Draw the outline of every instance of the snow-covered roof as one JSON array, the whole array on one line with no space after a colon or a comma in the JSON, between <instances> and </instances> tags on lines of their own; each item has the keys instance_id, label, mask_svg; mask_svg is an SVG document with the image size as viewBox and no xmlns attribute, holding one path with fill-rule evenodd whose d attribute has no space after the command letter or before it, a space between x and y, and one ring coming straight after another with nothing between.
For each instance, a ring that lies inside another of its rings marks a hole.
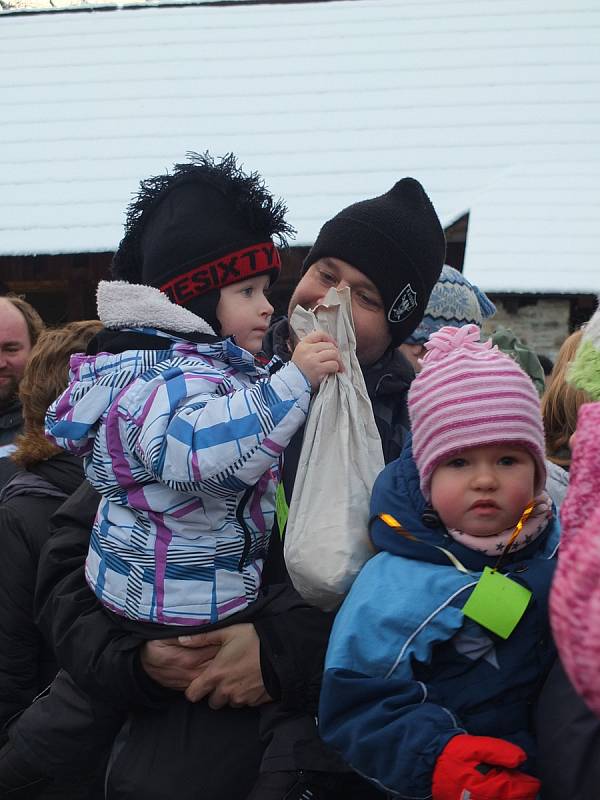
<instances>
[{"instance_id":1,"label":"snow-covered roof","mask_svg":"<svg viewBox=\"0 0 600 800\"><path fill-rule=\"evenodd\" d=\"M550 292L600 291L600 175L596 165L580 161L535 163L510 169L496 182L475 198L470 215L464 271L473 282L485 287L485 291L508 291L537 292L542 284Z\"/></svg>"},{"instance_id":2,"label":"snow-covered roof","mask_svg":"<svg viewBox=\"0 0 600 800\"><path fill-rule=\"evenodd\" d=\"M412 174L424 183L445 225L471 211L464 272L484 289L500 291L598 291L600 282L600 72L600 4L591 0L341 0L333 2L144 7L66 13L0 14L0 255L111 251L121 238L124 209L141 178L164 171L190 151L235 152L247 168L260 171L273 191L287 200L299 245L312 243L322 222L350 202L385 191L400 177Z\"/></svg>"}]
</instances>

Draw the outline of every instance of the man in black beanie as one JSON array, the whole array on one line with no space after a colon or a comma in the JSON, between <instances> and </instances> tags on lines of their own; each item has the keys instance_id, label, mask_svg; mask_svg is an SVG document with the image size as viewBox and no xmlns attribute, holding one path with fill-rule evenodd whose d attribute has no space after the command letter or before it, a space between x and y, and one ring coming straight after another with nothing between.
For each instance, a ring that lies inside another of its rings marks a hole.
<instances>
[{"instance_id":1,"label":"man in black beanie","mask_svg":"<svg viewBox=\"0 0 600 800\"><path fill-rule=\"evenodd\" d=\"M380 358L388 347L397 347L411 333L422 319L432 289L439 277L445 254L445 237L436 213L421 184L413 178L403 178L383 195L348 206L323 225L316 241L304 261L302 277L290 301L290 314L297 303L307 308L317 305L331 286L350 286L352 292L354 321L357 334L357 354L362 365L368 367Z\"/></svg>"},{"instance_id":2,"label":"man in black beanie","mask_svg":"<svg viewBox=\"0 0 600 800\"><path fill-rule=\"evenodd\" d=\"M350 205L324 224L304 262L302 276L289 303L288 318L298 304L310 310L322 301L329 288L350 286L358 356L366 382L387 463L399 456L409 423L405 398L415 372L396 347L418 326L445 259L445 237L435 211L420 183L410 177L398 181L386 194ZM259 638L262 677L271 696L282 697L289 706L296 704L307 712L288 722L289 736L269 741L268 726L264 738L267 745L259 787L249 800L305 799L326 800L375 798L381 795L358 776L347 772L347 768L318 738L313 717L321 679L322 663L334 614L300 608L259 621L254 626ZM224 675L194 682L196 700L208 692L215 703L238 703L243 695L244 673L253 674L246 660L240 657L237 664L221 662ZM265 352L288 362L295 344L285 317L274 324L265 340ZM282 536L273 536L264 574L267 585L289 581L283 557ZM283 478L286 501L290 502L302 441L302 430L295 435L285 451ZM224 632L220 641L201 635L190 637L189 646L222 644L223 653L244 641L244 625ZM176 657L146 650L146 666L156 678L176 664Z\"/></svg>"},{"instance_id":3,"label":"man in black beanie","mask_svg":"<svg viewBox=\"0 0 600 800\"><path fill-rule=\"evenodd\" d=\"M431 292L440 275L445 255L445 237L435 211L419 181L404 177L385 194L350 205L324 224L304 262L302 276L290 300L288 318L297 304L309 309L317 305L331 287L350 286L358 355L382 441L385 463L399 456L409 423L405 398L415 372L396 348L420 323ZM192 675L193 648L222 647L213 667L195 680L187 695L196 701L207 695L213 707L246 705L251 700L253 679L264 684L270 696L282 699L284 707L298 711L282 721L277 705L263 712L263 740L266 745L261 776L249 800L347 800L372 800L381 794L347 767L319 740L314 719L326 646L334 615L301 605L248 625L239 625L217 633L189 637L187 653L168 652L158 644L147 643L141 661L154 680L166 682L182 668ZM291 357L294 344L286 318L274 323L264 341L265 352L287 362ZM283 557L283 530L279 537L274 530L264 574L265 585L275 586L289 581ZM299 430L284 453L283 481L286 501L290 502L304 431ZM253 667L251 651L257 636L260 643L260 665ZM271 739L270 732L277 725L279 738ZM131 764L120 769L124 776Z\"/></svg>"},{"instance_id":4,"label":"man in black beanie","mask_svg":"<svg viewBox=\"0 0 600 800\"><path fill-rule=\"evenodd\" d=\"M242 800L256 777L245 773L257 769L266 744L263 772L251 800L348 800L365 800L381 796L377 790L352 772L318 739L315 721L323 660L333 616L299 602L253 624L238 624L217 632L189 637L187 643L146 642L133 668L126 663L116 678L113 669L123 659L101 650L111 631L91 642L82 642L78 621L55 613L72 599L81 598L81 576L66 574L65 561L88 524L82 501L65 510L46 557L46 572L38 597L42 602L41 614L61 641L63 652L71 648L79 657L97 658L96 670L108 660L112 678L135 694L157 683L174 689L195 680L191 700L207 697L209 703L181 701L172 706L168 719L151 711L139 711L133 719L107 779L108 799L169 796L169 786L184 800L201 796L207 800ZM313 308L332 286L351 286L358 352L382 441L386 463L399 455L407 425L406 396L413 374L411 367L394 347L417 326L444 261L445 239L434 209L417 180L403 179L383 196L351 205L325 224L305 262L303 275L291 300L290 313L297 304ZM254 709L266 696L279 700L290 713L289 737L259 745ZM288 580L283 558L282 537L274 530L263 575L268 592ZM286 318L273 325L265 342L267 352L289 362L292 347ZM302 435L299 431L285 451L283 473L286 499L290 500ZM125 271L122 261L119 277L139 280ZM204 307L202 315L210 318L210 311ZM79 613L96 613L91 608Z\"/></svg>"},{"instance_id":5,"label":"man in black beanie","mask_svg":"<svg viewBox=\"0 0 600 800\"><path fill-rule=\"evenodd\" d=\"M400 455L405 431L409 426L406 404L406 394L414 374L411 366L396 348L419 325L431 292L441 273L445 255L445 237L435 210L421 184L413 178L403 178L385 194L350 205L324 224L303 265L302 275L289 303L288 319L297 305L309 309L321 302L330 287L350 287L358 354L381 437L386 464ZM290 332L287 319L281 319L272 325L265 343L267 352L287 361L291 356ZM295 473L294 439L286 452L286 474Z\"/></svg>"}]
</instances>

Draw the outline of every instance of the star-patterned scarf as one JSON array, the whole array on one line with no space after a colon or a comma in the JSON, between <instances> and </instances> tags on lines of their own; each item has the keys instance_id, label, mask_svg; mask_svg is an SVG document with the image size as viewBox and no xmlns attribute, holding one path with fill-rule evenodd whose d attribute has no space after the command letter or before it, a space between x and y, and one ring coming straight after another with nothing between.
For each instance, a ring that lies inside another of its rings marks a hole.
<instances>
[{"instance_id":1,"label":"star-patterned scarf","mask_svg":"<svg viewBox=\"0 0 600 800\"><path fill-rule=\"evenodd\" d=\"M534 498L534 508L511 548L511 552L520 550L532 542L543 532L552 516L552 502L548 494L544 491ZM454 539L470 549L481 552L487 555L501 555L515 529L515 525L501 532L485 536L476 536L457 529L448 529L449 535Z\"/></svg>"}]
</instances>

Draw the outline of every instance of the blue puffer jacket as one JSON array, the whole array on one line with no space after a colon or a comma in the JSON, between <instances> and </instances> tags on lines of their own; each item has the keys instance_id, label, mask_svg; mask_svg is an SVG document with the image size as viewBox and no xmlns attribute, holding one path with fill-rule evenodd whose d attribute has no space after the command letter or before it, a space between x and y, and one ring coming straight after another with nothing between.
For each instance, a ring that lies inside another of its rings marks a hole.
<instances>
[{"instance_id":1,"label":"blue puffer jacket","mask_svg":"<svg viewBox=\"0 0 600 800\"><path fill-rule=\"evenodd\" d=\"M468 549L451 539L443 527L426 528L421 518L425 506L409 441L400 458L387 466L374 484L371 507L372 516L388 512L420 540L411 542L377 519L372 526L372 539L379 552L362 569L336 618L327 655L319 715L320 733L356 770L396 797L422 799L431 797L431 779L436 759L449 740L461 732L505 738L523 746L530 757L535 754L530 728L531 706L555 655L547 615L548 594L555 563L560 529L554 518L537 540L507 558L503 572L533 592L528 608L509 639L504 640L464 616L461 610L486 566L494 567L497 559ZM470 572L461 573L436 546L450 550Z\"/></svg>"}]
</instances>

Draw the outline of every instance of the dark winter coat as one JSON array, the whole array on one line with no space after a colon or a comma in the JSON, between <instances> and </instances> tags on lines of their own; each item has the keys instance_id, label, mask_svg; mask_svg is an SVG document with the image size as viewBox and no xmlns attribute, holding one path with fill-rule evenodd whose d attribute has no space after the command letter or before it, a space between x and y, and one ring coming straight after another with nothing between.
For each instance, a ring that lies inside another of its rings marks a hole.
<instances>
[{"instance_id":1,"label":"dark winter coat","mask_svg":"<svg viewBox=\"0 0 600 800\"><path fill-rule=\"evenodd\" d=\"M18 400L14 400L10 405L0 410L0 447L7 445L13 442L16 437L21 431L23 426L23 422L21 406Z\"/></svg>"},{"instance_id":2,"label":"dark winter coat","mask_svg":"<svg viewBox=\"0 0 600 800\"><path fill-rule=\"evenodd\" d=\"M542 782L541 800L596 800L599 794L600 778L600 720L588 707L574 689L565 673L561 663L557 660L542 690L537 707L536 722L536 731L538 746L538 775Z\"/></svg>"},{"instance_id":3,"label":"dark winter coat","mask_svg":"<svg viewBox=\"0 0 600 800\"><path fill-rule=\"evenodd\" d=\"M0 489L7 483L17 470L15 463L8 457L12 449L11 446L15 438L22 430L23 422L21 406L18 400L14 400L8 407L0 410Z\"/></svg>"},{"instance_id":4,"label":"dark winter coat","mask_svg":"<svg viewBox=\"0 0 600 800\"><path fill-rule=\"evenodd\" d=\"M2 726L29 705L33 698L45 689L54 677L57 667L47 630L34 623L34 592L40 552L49 536L49 520L52 514L81 483L84 476L80 459L67 454L58 454L26 470L17 471L0 496L0 535L2 542L2 557L0 561L0 718ZM18 794L24 800L35 796L36 800L100 800L103 796L103 762L99 758L98 773L80 776L65 783L46 781L34 787L31 795L25 791Z\"/></svg>"},{"instance_id":5,"label":"dark winter coat","mask_svg":"<svg viewBox=\"0 0 600 800\"><path fill-rule=\"evenodd\" d=\"M40 551L49 536L48 524L49 518L82 481L83 473L80 459L66 454L59 454L27 470L18 471L0 493L0 533L2 544L2 557L0 561L0 725L4 725L11 716L29 705L34 696L50 683L56 672L56 665L52 651L34 620L33 606L35 585Z\"/></svg>"}]
</instances>

